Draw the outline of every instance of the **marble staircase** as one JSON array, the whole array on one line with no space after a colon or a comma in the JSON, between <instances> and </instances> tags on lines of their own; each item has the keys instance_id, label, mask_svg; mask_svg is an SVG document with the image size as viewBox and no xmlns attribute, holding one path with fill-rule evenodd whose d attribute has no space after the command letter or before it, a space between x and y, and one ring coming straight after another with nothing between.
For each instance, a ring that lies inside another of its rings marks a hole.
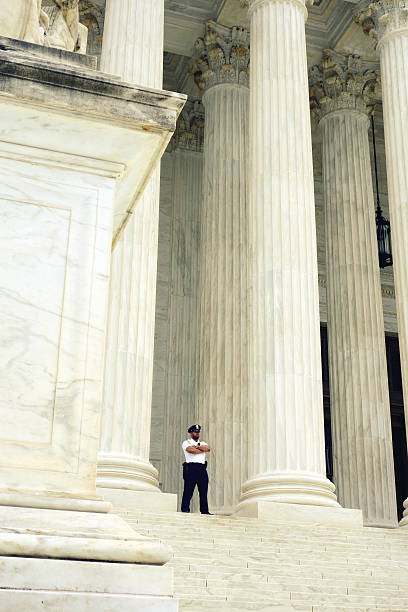
<instances>
[{"instance_id":1,"label":"marble staircase","mask_svg":"<svg viewBox=\"0 0 408 612\"><path fill-rule=\"evenodd\" d=\"M252 519L174 513L158 514L116 510L140 533L158 538L173 548L173 558L170 563L174 569L175 593L180 603L180 612L203 612L210 609L214 612L251 610L278 612L297 610L312 612L341 612L408 611L408 529L348 528L307 525L301 526L267 523Z\"/></svg>"}]
</instances>

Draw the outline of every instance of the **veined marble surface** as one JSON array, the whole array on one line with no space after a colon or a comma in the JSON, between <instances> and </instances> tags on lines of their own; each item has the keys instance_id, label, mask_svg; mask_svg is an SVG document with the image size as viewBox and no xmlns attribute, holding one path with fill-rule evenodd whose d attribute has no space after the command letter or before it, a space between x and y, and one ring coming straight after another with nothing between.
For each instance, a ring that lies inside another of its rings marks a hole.
<instances>
[{"instance_id":1,"label":"veined marble surface","mask_svg":"<svg viewBox=\"0 0 408 612\"><path fill-rule=\"evenodd\" d=\"M115 184L113 179L73 171L67 168L47 167L46 163L33 165L25 156L27 151L13 148L13 153L21 152L20 160L5 159L7 146L2 145L0 156L0 258L0 310L3 323L0 334L1 449L0 453L1 487L35 489L51 492L74 490L77 496L94 490L93 486L98 437L99 406L112 225L112 210Z\"/></svg>"},{"instance_id":2,"label":"veined marble surface","mask_svg":"<svg viewBox=\"0 0 408 612\"><path fill-rule=\"evenodd\" d=\"M67 256L71 216L71 210L46 205L2 198L0 210L1 239L0 254L2 265L0 272L2 325L0 329L0 394L4 399L0 405L1 439L23 442L42 443L51 441L58 368L59 342L64 295L64 279L67 266ZM0 181L5 184L8 177L0 172Z\"/></svg>"}]
</instances>

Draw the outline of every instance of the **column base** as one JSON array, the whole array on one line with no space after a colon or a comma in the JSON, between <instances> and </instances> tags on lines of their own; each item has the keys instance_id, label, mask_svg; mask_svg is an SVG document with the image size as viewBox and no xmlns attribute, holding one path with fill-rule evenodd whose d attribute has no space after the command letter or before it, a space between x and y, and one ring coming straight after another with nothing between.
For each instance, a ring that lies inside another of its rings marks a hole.
<instances>
[{"instance_id":1,"label":"column base","mask_svg":"<svg viewBox=\"0 0 408 612\"><path fill-rule=\"evenodd\" d=\"M96 483L98 488L119 489L123 489L137 491L143 491L160 492L158 480L158 472L155 467L148 462L130 457L119 455L103 454L101 452L98 456L97 473Z\"/></svg>"},{"instance_id":2,"label":"column base","mask_svg":"<svg viewBox=\"0 0 408 612\"><path fill-rule=\"evenodd\" d=\"M235 513L236 517L246 517L279 523L315 524L336 526L336 525L354 528L363 527L363 516L361 510L356 510L346 509L339 507L332 507L324 506L282 503L270 501L255 501L240 502Z\"/></svg>"},{"instance_id":3,"label":"column base","mask_svg":"<svg viewBox=\"0 0 408 612\"><path fill-rule=\"evenodd\" d=\"M316 474L283 472L285 473L277 473L267 474L250 479L243 484L241 492L241 500L238 506L238 510L243 506L250 502L274 502L284 504L307 505L339 508L340 507L335 494L335 486L326 477Z\"/></svg>"},{"instance_id":4,"label":"column base","mask_svg":"<svg viewBox=\"0 0 408 612\"><path fill-rule=\"evenodd\" d=\"M139 510L149 512L177 512L178 506L178 498L177 494L162 493L160 490L152 491L140 491L125 489L102 487L97 486L98 493L104 497L105 501L110 502L114 509L120 509L128 511Z\"/></svg>"},{"instance_id":5,"label":"column base","mask_svg":"<svg viewBox=\"0 0 408 612\"><path fill-rule=\"evenodd\" d=\"M8 557L0 557L0 609L4 612L14 612L18 610L30 610L30 612L43 612L45 608L50 612L134 612L177 612L178 604L171 596L173 585L172 568L167 568L129 564Z\"/></svg>"}]
</instances>

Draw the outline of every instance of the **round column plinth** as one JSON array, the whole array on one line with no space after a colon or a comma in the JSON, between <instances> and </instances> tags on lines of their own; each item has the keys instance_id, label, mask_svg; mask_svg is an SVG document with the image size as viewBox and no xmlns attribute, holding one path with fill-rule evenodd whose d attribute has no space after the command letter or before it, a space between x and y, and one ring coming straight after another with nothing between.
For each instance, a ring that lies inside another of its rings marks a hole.
<instances>
[{"instance_id":1,"label":"round column plinth","mask_svg":"<svg viewBox=\"0 0 408 612\"><path fill-rule=\"evenodd\" d=\"M249 480L242 486L241 499L239 506L244 506L246 502L267 501L281 503L328 506L333 507L339 507L334 491L335 487L329 480L318 475L303 475L296 472L292 474L279 474L264 476L260 476Z\"/></svg>"}]
</instances>

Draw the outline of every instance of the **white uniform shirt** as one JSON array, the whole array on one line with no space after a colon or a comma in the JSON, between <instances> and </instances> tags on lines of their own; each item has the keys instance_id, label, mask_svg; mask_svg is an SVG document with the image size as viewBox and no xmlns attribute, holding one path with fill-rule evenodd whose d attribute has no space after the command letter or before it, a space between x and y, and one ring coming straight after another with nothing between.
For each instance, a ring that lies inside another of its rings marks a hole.
<instances>
[{"instance_id":1,"label":"white uniform shirt","mask_svg":"<svg viewBox=\"0 0 408 612\"><path fill-rule=\"evenodd\" d=\"M182 443L182 447L185 455L185 461L188 463L199 463L204 464L206 460L206 453L202 452L203 453L196 454L190 453L186 451L187 447L192 446L197 446L199 441L203 445L207 444L201 440L196 441L191 438L186 440Z\"/></svg>"}]
</instances>

